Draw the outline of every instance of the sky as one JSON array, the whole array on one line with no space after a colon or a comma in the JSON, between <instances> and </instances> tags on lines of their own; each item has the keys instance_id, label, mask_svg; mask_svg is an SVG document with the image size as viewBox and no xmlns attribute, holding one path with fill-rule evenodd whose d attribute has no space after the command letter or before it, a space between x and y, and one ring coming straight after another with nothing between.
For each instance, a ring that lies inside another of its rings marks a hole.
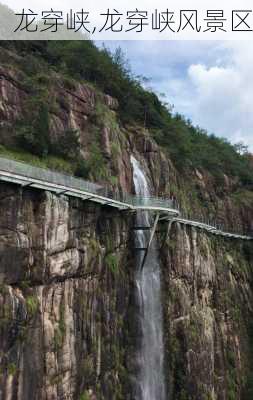
<instances>
[{"instance_id":1,"label":"sky","mask_svg":"<svg viewBox=\"0 0 253 400\"><path fill-rule=\"evenodd\" d=\"M165 41L161 42L143 41L131 41L111 42L107 41L106 46L113 50L120 46L129 60L133 72L137 75L142 75L151 79L146 85L158 93L163 93L167 102L172 105L175 112L179 112L192 120L193 124L205 129L210 133L226 138L233 143L244 142L253 153L253 81L252 77L253 65L253 42L243 41Z\"/></svg>"}]
</instances>

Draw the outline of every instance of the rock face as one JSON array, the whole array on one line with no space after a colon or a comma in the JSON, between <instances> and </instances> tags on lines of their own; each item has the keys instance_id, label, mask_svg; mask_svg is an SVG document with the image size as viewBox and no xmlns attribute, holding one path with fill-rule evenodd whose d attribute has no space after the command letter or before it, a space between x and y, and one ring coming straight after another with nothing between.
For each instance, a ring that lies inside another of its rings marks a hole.
<instances>
[{"instance_id":1,"label":"rock face","mask_svg":"<svg viewBox=\"0 0 253 400\"><path fill-rule=\"evenodd\" d=\"M127 398L127 392L123 386L127 384L125 343L127 339L125 332L126 317L128 308L131 282L131 256L128 249L127 219L76 200L69 201L66 197L58 198L48 193L24 191L20 193L16 187L1 185L0 245L1 249L0 268L0 308L1 368L0 399L77 399L94 392L94 398L116 399Z\"/></svg>"},{"instance_id":2,"label":"rock face","mask_svg":"<svg viewBox=\"0 0 253 400\"><path fill-rule=\"evenodd\" d=\"M6 120L12 123L18 116L22 111L22 103L21 99L26 95L24 90L18 81L18 78L14 72L9 71L8 72L6 68L0 67L0 93L1 97L0 106L0 116L2 121Z\"/></svg>"},{"instance_id":3,"label":"rock face","mask_svg":"<svg viewBox=\"0 0 253 400\"><path fill-rule=\"evenodd\" d=\"M136 374L135 352L138 345L138 322L135 314L134 281L133 217L94 204L27 188L21 191L17 186L0 183L0 400L137 400L131 390ZM193 229L174 225L167 239L164 235L168 226L160 224L158 239L162 269L166 375L169 400L249 400L253 399L253 341L252 310L253 282L252 278L253 256L252 245L214 237ZM86 159L92 152L91 138L96 137L96 149L100 150L104 170L97 176L95 167L89 178L102 183L108 176L114 191L133 192L132 170L130 160L131 153L138 159L148 179L152 194L174 197L186 214L196 219L207 218L215 219L226 228L247 231L253 228L253 192L243 190L225 175L221 191L207 171L178 172L147 131L137 126L120 126L117 115L118 102L107 95L99 94L88 84L64 82L57 75L48 95L55 103L50 112L50 135L53 141L60 140L62 133L68 129L78 129L82 156ZM15 132L12 128L23 113L27 92L20 71L0 67L0 144L9 146L15 138Z\"/></svg>"},{"instance_id":4,"label":"rock face","mask_svg":"<svg viewBox=\"0 0 253 400\"><path fill-rule=\"evenodd\" d=\"M216 400L239 399L250 399L252 395L252 325L253 310L252 305L252 257L253 251L251 242L240 242L225 240L190 229L174 225L170 237L163 248L163 270L166 344L167 352L167 373L170 398L176 399L209 399Z\"/></svg>"},{"instance_id":5,"label":"rock face","mask_svg":"<svg viewBox=\"0 0 253 400\"><path fill-rule=\"evenodd\" d=\"M0 398L14 400L43 399L47 400L66 399L132 399L131 386L135 373L133 360L136 343L135 308L133 300L133 273L134 269L133 248L131 241L131 218L91 204L30 189L20 191L14 186L1 184L0 247L0 358L1 365ZM174 226L169 238L164 244L162 233L159 242L164 245L161 253L165 328L166 363L168 398L180 399L250 399L252 358L252 247L242 243L236 243L212 237L191 229Z\"/></svg>"}]
</instances>

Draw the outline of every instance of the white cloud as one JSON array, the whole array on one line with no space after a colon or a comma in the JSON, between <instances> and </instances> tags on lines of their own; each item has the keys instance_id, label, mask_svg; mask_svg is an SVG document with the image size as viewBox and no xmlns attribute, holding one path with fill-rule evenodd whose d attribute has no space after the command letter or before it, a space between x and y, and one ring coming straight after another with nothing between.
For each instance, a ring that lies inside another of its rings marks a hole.
<instances>
[{"instance_id":1,"label":"white cloud","mask_svg":"<svg viewBox=\"0 0 253 400\"><path fill-rule=\"evenodd\" d=\"M248 145L253 153L253 81L252 77L253 63L253 42L215 42L199 42L195 41L189 42L129 42L111 43L109 47L114 48L120 44L128 57L135 73L152 78L151 85L158 93L165 93L169 103L174 105L176 110L192 120L195 125L199 125L209 132L226 138L234 143L241 141Z\"/></svg>"},{"instance_id":2,"label":"white cloud","mask_svg":"<svg viewBox=\"0 0 253 400\"><path fill-rule=\"evenodd\" d=\"M250 148L253 152L253 114L252 110L253 100L253 83L252 78L253 58L252 47L251 43L242 43L236 42L220 46L220 51L224 53L224 57L219 59L219 63L214 58L212 67L208 67L204 64L193 64L188 67L188 75L185 81L186 86L190 87L193 92L191 95L191 104L189 107L193 122L198 124L206 128L210 131L227 138L233 142L244 141ZM224 64L222 66L217 64Z\"/></svg>"}]
</instances>

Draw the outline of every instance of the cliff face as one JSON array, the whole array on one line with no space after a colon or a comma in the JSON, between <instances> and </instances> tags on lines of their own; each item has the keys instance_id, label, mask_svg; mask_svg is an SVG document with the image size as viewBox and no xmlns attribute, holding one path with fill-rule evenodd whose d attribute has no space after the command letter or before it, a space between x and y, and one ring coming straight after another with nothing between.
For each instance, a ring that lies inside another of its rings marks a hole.
<instances>
[{"instance_id":1,"label":"cliff face","mask_svg":"<svg viewBox=\"0 0 253 400\"><path fill-rule=\"evenodd\" d=\"M127 382L127 374L125 370L127 331L125 326L131 288L132 262L128 244L128 219L79 201L56 197L50 194L30 191L19 192L16 187L1 186L1 258L0 262L1 280L0 308L1 316L0 334L1 338L1 373L0 398L5 399L78 399L88 388L101 398L99 394L103 393L105 399L122 398L123 387Z\"/></svg>"},{"instance_id":2,"label":"cliff face","mask_svg":"<svg viewBox=\"0 0 253 400\"><path fill-rule=\"evenodd\" d=\"M30 189L21 190L16 186L0 184L0 400L54 400L58 399L85 400L133 400L132 384L136 375L135 350L138 345L138 324L135 317L134 274L134 253L132 239L133 216L65 197ZM252 245L214 237L199 231L174 225L167 239L163 236L168 226L160 224L158 239L162 271L167 386L170 399L181 400L231 400L252 398L253 378L250 374L253 362L252 297ZM55 104L50 111L50 136L54 143L61 140L63 133L69 128L78 130L82 157L90 158L95 139L104 161L101 166L90 171L90 179L105 183L116 191L133 191L130 155L134 154L142 165L154 194L173 195L181 205L185 213L194 218L215 218L227 228L249 231L253 225L253 192L242 191L235 182L225 176L222 190L216 186L213 177L206 171L195 170L179 173L168 158L155 143L148 132L139 126L120 126L117 117L117 101L97 91L88 84L70 83L55 74L48 95ZM3 65L0 70L0 144L11 147L15 141L15 121L19 120L27 106L29 95L28 85L23 72Z\"/></svg>"},{"instance_id":3,"label":"cliff face","mask_svg":"<svg viewBox=\"0 0 253 400\"><path fill-rule=\"evenodd\" d=\"M137 327L135 318L133 245L131 239L132 217L118 214L91 204L28 189L20 192L16 187L1 184L0 257L1 284L0 297L1 388L0 395L2 399L114 399L132 399L131 386L135 375L134 350L138 343ZM252 250L250 245L212 237L195 230L174 226L167 241L160 232L164 312L165 320L166 373L168 390L172 399L250 399L251 388L252 348ZM162 233L166 227L161 226Z\"/></svg>"},{"instance_id":4,"label":"cliff face","mask_svg":"<svg viewBox=\"0 0 253 400\"><path fill-rule=\"evenodd\" d=\"M227 240L204 234L193 229L174 226L170 236L163 248L163 270L166 344L168 369L168 386L172 399L213 399L217 400L238 399L250 399L252 395L252 287L252 244Z\"/></svg>"}]
</instances>

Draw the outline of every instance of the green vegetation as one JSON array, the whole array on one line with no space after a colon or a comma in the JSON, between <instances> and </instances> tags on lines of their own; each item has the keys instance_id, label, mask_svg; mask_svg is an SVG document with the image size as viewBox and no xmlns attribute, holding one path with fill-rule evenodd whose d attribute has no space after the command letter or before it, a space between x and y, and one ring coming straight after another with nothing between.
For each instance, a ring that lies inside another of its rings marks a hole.
<instances>
[{"instance_id":1,"label":"green vegetation","mask_svg":"<svg viewBox=\"0 0 253 400\"><path fill-rule=\"evenodd\" d=\"M242 186L253 187L253 167L246 147L241 145L234 146L224 139L211 135L201 128L193 126L191 122L179 114L173 114L169 106L158 98L156 94L151 91L144 89L142 84L143 78L134 76L122 51L118 48L113 54L106 48L98 49L92 41L50 41L46 42L34 41L0 42L1 46L18 52L22 57L15 61L29 77L30 84L36 82L35 87L39 88L40 95L44 97L48 84L48 74L56 71L61 73L64 85L71 89L74 85L73 80L90 83L100 91L107 93L116 98L119 103L119 117L121 123L137 125L149 129L154 138L164 149L180 170L195 167L206 169L215 177L217 185L222 186L223 182L223 174L236 178ZM29 129L21 129L21 141L23 146L39 155L45 155L51 152L46 133L48 125L47 105L45 104L39 111L35 111L35 117ZM77 165L77 174L87 177L89 165L83 166ZM99 165L98 179L104 179L105 175L102 165ZM105 112L104 108L97 109L97 118L101 119ZM95 159L88 162L92 165L95 160L99 164L100 160L94 147ZM39 144L34 135L35 129L42 138ZM116 154L116 148L112 151Z\"/></svg>"},{"instance_id":2,"label":"green vegetation","mask_svg":"<svg viewBox=\"0 0 253 400\"><path fill-rule=\"evenodd\" d=\"M119 156L120 152L120 147L117 143L113 142L111 145L111 150L113 158L115 159Z\"/></svg>"},{"instance_id":3,"label":"green vegetation","mask_svg":"<svg viewBox=\"0 0 253 400\"><path fill-rule=\"evenodd\" d=\"M90 398L88 391L86 391L81 395L79 400L89 400Z\"/></svg>"},{"instance_id":4,"label":"green vegetation","mask_svg":"<svg viewBox=\"0 0 253 400\"><path fill-rule=\"evenodd\" d=\"M116 176L112 176L108 177L109 181L112 186L117 186L118 182L118 177Z\"/></svg>"},{"instance_id":5,"label":"green vegetation","mask_svg":"<svg viewBox=\"0 0 253 400\"><path fill-rule=\"evenodd\" d=\"M87 179L92 177L95 180L108 180L110 179L105 159L99 146L95 141L90 147L90 152L89 156L85 161L83 158L79 157L76 163L75 172L74 170L75 175L82 178Z\"/></svg>"},{"instance_id":6,"label":"green vegetation","mask_svg":"<svg viewBox=\"0 0 253 400\"><path fill-rule=\"evenodd\" d=\"M1 316L0 321L0 329L3 328L4 330L7 326L8 327L12 320L11 308L7 303L5 306L4 304L4 309L3 316Z\"/></svg>"},{"instance_id":7,"label":"green vegetation","mask_svg":"<svg viewBox=\"0 0 253 400\"><path fill-rule=\"evenodd\" d=\"M78 131L76 130L67 129L67 130L63 132L64 133L60 135L60 141L55 144L51 150L52 154L54 152L65 159L73 160L77 156L79 156L80 150L80 145L78 135Z\"/></svg>"},{"instance_id":8,"label":"green vegetation","mask_svg":"<svg viewBox=\"0 0 253 400\"><path fill-rule=\"evenodd\" d=\"M16 367L15 363L9 363L7 366L7 371L9 375L15 375L17 371L17 365Z\"/></svg>"},{"instance_id":9,"label":"green vegetation","mask_svg":"<svg viewBox=\"0 0 253 400\"><path fill-rule=\"evenodd\" d=\"M237 190L232 196L232 198L236 204L237 205L242 205L245 207L251 207L253 200L253 192L248 190Z\"/></svg>"},{"instance_id":10,"label":"green vegetation","mask_svg":"<svg viewBox=\"0 0 253 400\"><path fill-rule=\"evenodd\" d=\"M35 315L39 307L39 302L37 297L35 296L30 296L26 298L26 305L28 313L31 316Z\"/></svg>"},{"instance_id":11,"label":"green vegetation","mask_svg":"<svg viewBox=\"0 0 253 400\"><path fill-rule=\"evenodd\" d=\"M69 161L57 156L49 155L45 158L34 155L29 152L19 148L7 148L4 146L0 145L0 156L13 159L17 161L22 161L28 163L37 167L46 168L67 173L72 175L74 172L75 165Z\"/></svg>"},{"instance_id":12,"label":"green vegetation","mask_svg":"<svg viewBox=\"0 0 253 400\"><path fill-rule=\"evenodd\" d=\"M119 261L117 255L110 253L105 258L105 263L106 265L113 274L117 274L119 269Z\"/></svg>"},{"instance_id":13,"label":"green vegetation","mask_svg":"<svg viewBox=\"0 0 253 400\"><path fill-rule=\"evenodd\" d=\"M88 163L90 171L94 174L95 178L102 180L107 178L107 174L108 172L106 167L105 160L100 149L100 148L97 143L93 143L91 147L91 152L90 157Z\"/></svg>"},{"instance_id":14,"label":"green vegetation","mask_svg":"<svg viewBox=\"0 0 253 400\"><path fill-rule=\"evenodd\" d=\"M16 122L15 128L17 133L17 146L22 149L40 157L47 157L49 154L61 157L68 160L73 160L77 157L79 157L80 151L79 135L77 130L67 129L60 133L57 143L50 138L50 111L52 112L57 106L53 100L50 104L49 99L48 92L46 88L47 83L43 82L43 90L37 88L35 95L29 97L29 98L25 103L24 114L22 119Z\"/></svg>"},{"instance_id":15,"label":"green vegetation","mask_svg":"<svg viewBox=\"0 0 253 400\"><path fill-rule=\"evenodd\" d=\"M38 100L36 104L37 109L28 116L25 116L23 120L19 122L18 141L20 147L36 155L44 157L48 155L50 147L49 128L49 115L48 106Z\"/></svg>"},{"instance_id":16,"label":"green vegetation","mask_svg":"<svg viewBox=\"0 0 253 400\"><path fill-rule=\"evenodd\" d=\"M57 352L62 347L64 338L64 337L60 329L57 327L56 329L55 327L54 334L54 347Z\"/></svg>"},{"instance_id":17,"label":"green vegetation","mask_svg":"<svg viewBox=\"0 0 253 400\"><path fill-rule=\"evenodd\" d=\"M85 376L85 381L87 385L94 385L96 381L96 374L95 363L94 358L92 354L88 354L84 360L82 361L80 366L81 372L82 375Z\"/></svg>"},{"instance_id":18,"label":"green vegetation","mask_svg":"<svg viewBox=\"0 0 253 400\"><path fill-rule=\"evenodd\" d=\"M89 241L89 245L92 251L93 256L96 257L99 255L100 251L100 245L98 241L94 238L90 238Z\"/></svg>"},{"instance_id":19,"label":"green vegetation","mask_svg":"<svg viewBox=\"0 0 253 400\"><path fill-rule=\"evenodd\" d=\"M54 344L56 351L60 349L63 345L66 332L65 319L65 307L64 303L61 303L60 306L60 319L57 327L55 327L54 334Z\"/></svg>"}]
</instances>

